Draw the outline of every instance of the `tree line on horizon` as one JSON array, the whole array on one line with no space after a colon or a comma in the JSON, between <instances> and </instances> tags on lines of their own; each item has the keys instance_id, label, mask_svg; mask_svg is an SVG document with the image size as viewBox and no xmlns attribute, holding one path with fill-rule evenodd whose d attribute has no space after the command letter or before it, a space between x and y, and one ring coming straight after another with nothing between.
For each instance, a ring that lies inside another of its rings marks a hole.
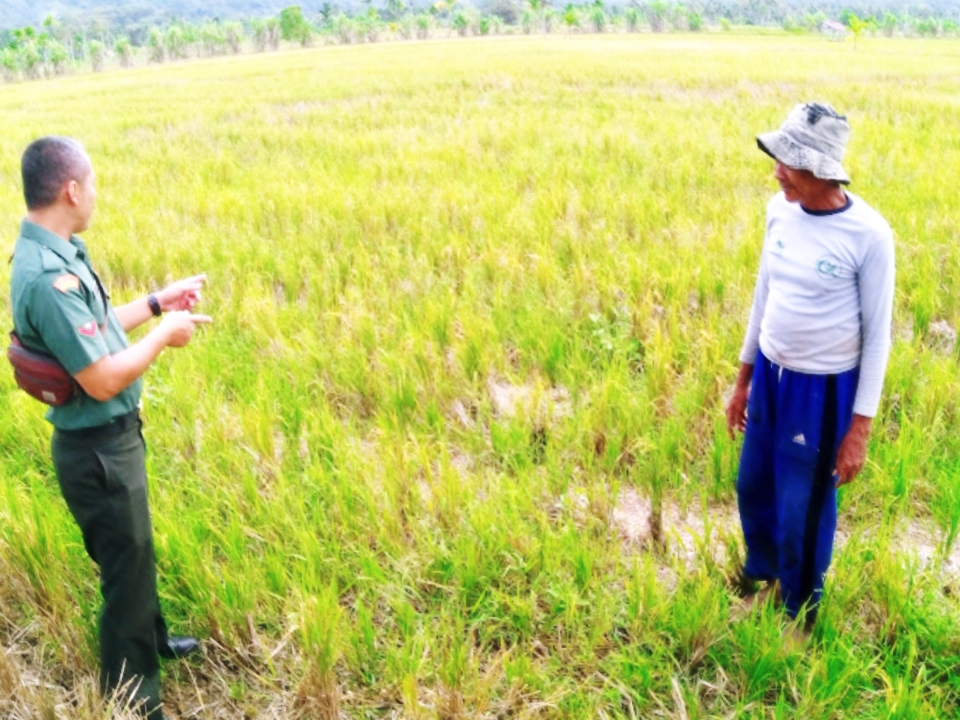
<instances>
[{"instance_id":1,"label":"tree line on horizon","mask_svg":"<svg viewBox=\"0 0 960 720\"><path fill-rule=\"evenodd\" d=\"M124 27L109 29L95 22L90 26L62 23L49 14L39 28L27 27L0 32L0 79L9 82L59 76L84 68L102 71L110 58L122 67L132 67L137 59L151 63L241 53L246 49L259 52L279 49L282 44L307 47L317 43L371 43L386 39L425 39L439 35L466 37L524 33L637 32L704 31L708 25L730 31L734 25L780 27L789 32L827 32L833 34L845 28L855 38L868 34L928 37L960 35L960 27L953 18L929 13L916 16L888 11L860 15L846 8L834 20L823 12L784 12L782 0L743 0L733 5L672 2L668 0L645 0L623 7L609 6L602 0L553 8L547 0L493 0L484 13L463 0L440 0L423 9L405 5L404 0L386 0L380 9L367 0L362 10L348 13L325 1L316 14L306 14L299 5L288 6L275 16L240 20L193 22L178 19L134 33L124 32Z\"/></svg>"}]
</instances>

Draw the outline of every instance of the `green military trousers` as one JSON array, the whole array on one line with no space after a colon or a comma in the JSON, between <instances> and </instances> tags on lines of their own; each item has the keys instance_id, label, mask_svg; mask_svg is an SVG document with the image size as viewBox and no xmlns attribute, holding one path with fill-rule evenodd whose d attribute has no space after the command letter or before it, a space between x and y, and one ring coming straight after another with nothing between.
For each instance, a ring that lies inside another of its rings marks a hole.
<instances>
[{"instance_id":1,"label":"green military trousers","mask_svg":"<svg viewBox=\"0 0 960 720\"><path fill-rule=\"evenodd\" d=\"M52 455L62 493L82 533L87 552L100 568L100 582L103 601L99 624L101 670L100 683L104 695L121 689L123 696L138 704L149 720L161 720L158 643L166 643L167 629L160 610L157 592L155 559L146 480L145 449L139 418L134 414L92 430L74 431L55 430L52 441Z\"/></svg>"}]
</instances>

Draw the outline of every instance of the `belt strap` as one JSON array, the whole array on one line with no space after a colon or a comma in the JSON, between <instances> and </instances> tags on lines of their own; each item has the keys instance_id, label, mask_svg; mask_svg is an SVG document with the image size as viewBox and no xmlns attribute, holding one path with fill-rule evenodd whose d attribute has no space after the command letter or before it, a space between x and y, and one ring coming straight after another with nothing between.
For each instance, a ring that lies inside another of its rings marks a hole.
<instances>
[{"instance_id":1,"label":"belt strap","mask_svg":"<svg viewBox=\"0 0 960 720\"><path fill-rule=\"evenodd\" d=\"M57 429L57 432L72 439L85 439L117 435L140 423L139 413L139 409L135 409L127 413L117 417L107 423L100 425L87 428L75 429L68 430L64 429Z\"/></svg>"}]
</instances>

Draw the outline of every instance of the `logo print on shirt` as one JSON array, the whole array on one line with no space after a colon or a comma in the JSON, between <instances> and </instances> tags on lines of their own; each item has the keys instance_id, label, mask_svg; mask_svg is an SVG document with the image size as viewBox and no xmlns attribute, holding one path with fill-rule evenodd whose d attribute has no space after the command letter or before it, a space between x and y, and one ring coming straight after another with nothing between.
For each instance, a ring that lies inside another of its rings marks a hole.
<instances>
[{"instance_id":1,"label":"logo print on shirt","mask_svg":"<svg viewBox=\"0 0 960 720\"><path fill-rule=\"evenodd\" d=\"M95 321L89 321L83 325L78 328L78 332L83 336L88 337L94 337L96 333L96 329L97 327Z\"/></svg>"},{"instance_id":2,"label":"logo print on shirt","mask_svg":"<svg viewBox=\"0 0 960 720\"><path fill-rule=\"evenodd\" d=\"M773 244L771 251L771 253L781 258L786 246L784 242L778 237Z\"/></svg>"},{"instance_id":3,"label":"logo print on shirt","mask_svg":"<svg viewBox=\"0 0 960 720\"><path fill-rule=\"evenodd\" d=\"M793 437L793 442L798 445L805 446L806 444L805 436L801 433Z\"/></svg>"},{"instance_id":4,"label":"logo print on shirt","mask_svg":"<svg viewBox=\"0 0 960 720\"><path fill-rule=\"evenodd\" d=\"M838 279L841 275L841 266L839 260L832 256L827 255L820 258L816 261L816 270L819 276L824 279Z\"/></svg>"}]
</instances>

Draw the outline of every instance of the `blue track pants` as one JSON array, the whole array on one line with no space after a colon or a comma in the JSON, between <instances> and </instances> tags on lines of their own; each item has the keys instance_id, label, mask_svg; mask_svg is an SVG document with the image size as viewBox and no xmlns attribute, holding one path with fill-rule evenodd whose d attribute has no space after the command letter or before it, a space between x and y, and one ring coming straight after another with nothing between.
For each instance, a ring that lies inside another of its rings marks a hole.
<instances>
[{"instance_id":1,"label":"blue track pants","mask_svg":"<svg viewBox=\"0 0 960 720\"><path fill-rule=\"evenodd\" d=\"M747 552L744 574L757 580L779 580L781 596L791 617L795 617L806 607L806 620L813 621L822 592L824 576L830 564L837 519L837 494L834 473L837 449L850 427L858 379L858 368L836 375L813 375L790 371L771 362L760 352L756 358L748 404L748 416L737 481L738 503Z\"/></svg>"}]
</instances>

